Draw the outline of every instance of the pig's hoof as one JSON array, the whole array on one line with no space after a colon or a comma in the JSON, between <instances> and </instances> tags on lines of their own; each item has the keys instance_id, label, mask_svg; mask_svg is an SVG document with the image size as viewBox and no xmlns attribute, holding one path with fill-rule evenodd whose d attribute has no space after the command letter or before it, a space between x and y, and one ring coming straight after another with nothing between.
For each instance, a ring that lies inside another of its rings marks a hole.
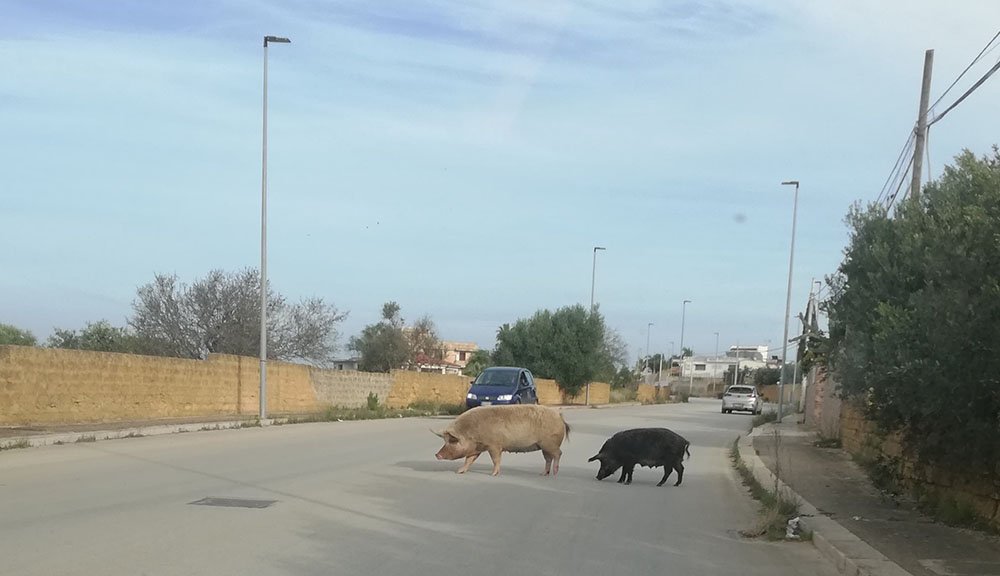
<instances>
[{"instance_id":1,"label":"pig's hoof","mask_svg":"<svg viewBox=\"0 0 1000 576\"><path fill-rule=\"evenodd\" d=\"M455 472L458 474L463 474L467 471L463 469L460 469Z\"/></svg>"}]
</instances>

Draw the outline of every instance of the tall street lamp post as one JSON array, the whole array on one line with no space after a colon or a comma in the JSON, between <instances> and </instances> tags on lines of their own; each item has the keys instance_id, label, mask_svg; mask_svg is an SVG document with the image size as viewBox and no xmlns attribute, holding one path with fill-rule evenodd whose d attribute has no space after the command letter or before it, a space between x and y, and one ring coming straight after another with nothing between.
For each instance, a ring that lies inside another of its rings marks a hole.
<instances>
[{"instance_id":1,"label":"tall street lamp post","mask_svg":"<svg viewBox=\"0 0 1000 576\"><path fill-rule=\"evenodd\" d=\"M260 376L259 399L259 420L263 424L267 414L266 377L267 347L267 192L267 146L268 142L267 129L268 98L267 94L268 82L268 47L270 43L291 43L288 38L273 36L265 36L263 42L264 61L263 66L263 109L262 154L262 193L261 216L261 260L260 283L261 309L260 332Z\"/></svg>"}]
</instances>

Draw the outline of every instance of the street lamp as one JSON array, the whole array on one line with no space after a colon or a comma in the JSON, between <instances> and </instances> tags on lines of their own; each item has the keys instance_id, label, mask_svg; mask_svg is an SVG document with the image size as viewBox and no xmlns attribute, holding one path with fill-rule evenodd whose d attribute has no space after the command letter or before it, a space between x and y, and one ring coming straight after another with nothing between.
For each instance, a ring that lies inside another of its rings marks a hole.
<instances>
[{"instance_id":1,"label":"street lamp","mask_svg":"<svg viewBox=\"0 0 1000 576\"><path fill-rule=\"evenodd\" d=\"M606 250L606 247L596 246L593 249L593 257L592 280L592 286L591 295L590 310L592 314L594 310L594 291L596 275L596 255L599 250Z\"/></svg>"},{"instance_id":2,"label":"street lamp","mask_svg":"<svg viewBox=\"0 0 1000 576\"><path fill-rule=\"evenodd\" d=\"M650 354L650 333L651 327L655 324L651 322L649 322L647 326L647 331L646 354L648 358Z\"/></svg>"},{"instance_id":3,"label":"street lamp","mask_svg":"<svg viewBox=\"0 0 1000 576\"><path fill-rule=\"evenodd\" d=\"M719 339L720 333L718 332L714 332L715 338L716 338L715 345L715 358L717 361L718 357Z\"/></svg>"},{"instance_id":4,"label":"street lamp","mask_svg":"<svg viewBox=\"0 0 1000 576\"><path fill-rule=\"evenodd\" d=\"M259 401L259 418L262 424L266 418L267 413L266 396L267 319L267 241L266 237L267 207L267 111L268 47L269 43L291 43L288 38L272 36L265 36L263 42L263 115L262 148L262 186L261 231L261 276L260 283L261 305L260 340L260 378Z\"/></svg>"},{"instance_id":5,"label":"street lamp","mask_svg":"<svg viewBox=\"0 0 1000 576\"><path fill-rule=\"evenodd\" d=\"M790 310L794 255L795 238L797 214L797 201L800 182L795 180L781 182L781 184L795 187L793 199L793 213L788 277L786 299L786 306L784 320L784 333L782 341L782 361L779 385L778 420L780 422L783 416L783 403L784 399L783 390L786 379L784 366L787 362L788 334L788 329Z\"/></svg>"},{"instance_id":6,"label":"street lamp","mask_svg":"<svg viewBox=\"0 0 1000 576\"><path fill-rule=\"evenodd\" d=\"M686 309L686 305L693 301L685 299L682 305L682 324L681 329L680 348L680 352L682 359L684 355L684 333L685 327Z\"/></svg>"}]
</instances>

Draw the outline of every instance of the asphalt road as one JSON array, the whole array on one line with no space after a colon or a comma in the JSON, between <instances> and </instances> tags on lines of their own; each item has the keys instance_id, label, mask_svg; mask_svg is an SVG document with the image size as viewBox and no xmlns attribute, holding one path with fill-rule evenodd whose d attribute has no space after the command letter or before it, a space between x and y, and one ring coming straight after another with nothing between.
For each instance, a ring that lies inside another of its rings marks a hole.
<instances>
[{"instance_id":1,"label":"asphalt road","mask_svg":"<svg viewBox=\"0 0 1000 576\"><path fill-rule=\"evenodd\" d=\"M439 462L433 457L441 442L427 430L445 424L442 420L418 419L293 425L267 428L192 433L0 452L0 574L24 576L91 575L399 575L519 574L530 575L832 575L836 572L809 543L771 543L743 540L736 532L755 523L756 507L732 473L727 451L736 435L749 427L749 415L720 415L718 400L693 401L689 404L564 411L572 430L557 478L540 477L542 454L504 454L501 476L491 478L489 457L485 454L464 477L454 474L461 462ZM655 487L663 471L638 467L631 487L594 479L598 464L585 462L617 430L643 426L667 426L692 442L683 485ZM257 509L191 505L205 497L275 500L270 507Z\"/></svg>"}]
</instances>

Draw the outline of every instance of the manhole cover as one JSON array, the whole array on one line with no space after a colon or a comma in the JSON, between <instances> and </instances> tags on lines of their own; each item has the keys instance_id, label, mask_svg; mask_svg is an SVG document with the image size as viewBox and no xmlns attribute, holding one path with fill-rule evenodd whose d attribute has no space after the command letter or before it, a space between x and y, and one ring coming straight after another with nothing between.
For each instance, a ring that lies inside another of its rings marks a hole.
<instances>
[{"instance_id":1,"label":"manhole cover","mask_svg":"<svg viewBox=\"0 0 1000 576\"><path fill-rule=\"evenodd\" d=\"M208 497L189 503L190 505L197 505L227 507L252 508L258 509L262 508L266 508L278 501L274 500L265 500L245 499L230 498Z\"/></svg>"}]
</instances>

